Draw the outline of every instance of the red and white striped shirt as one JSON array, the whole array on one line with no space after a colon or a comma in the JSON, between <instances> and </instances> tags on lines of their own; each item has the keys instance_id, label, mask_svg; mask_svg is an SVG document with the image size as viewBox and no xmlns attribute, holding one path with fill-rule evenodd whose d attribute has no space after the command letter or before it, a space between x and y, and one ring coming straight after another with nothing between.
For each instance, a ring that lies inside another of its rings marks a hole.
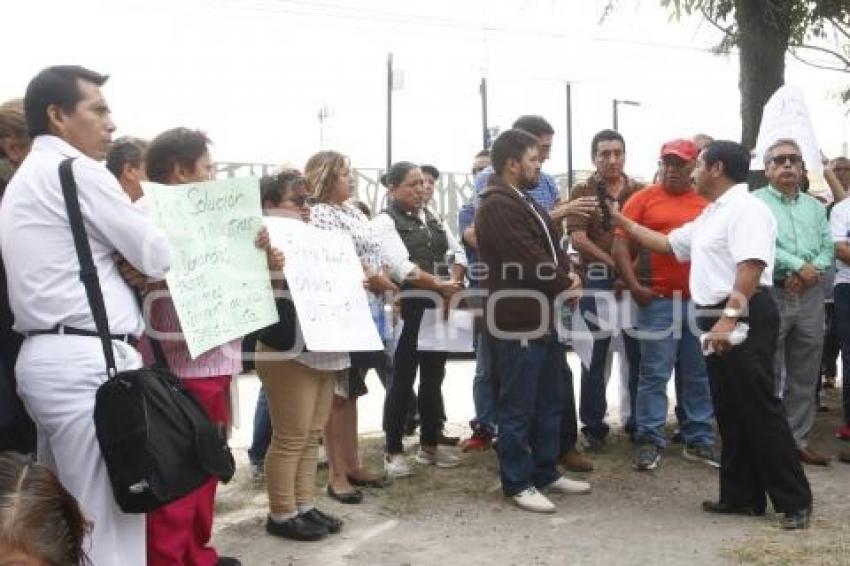
<instances>
[{"instance_id":1,"label":"red and white striped shirt","mask_svg":"<svg viewBox=\"0 0 850 566\"><path fill-rule=\"evenodd\" d=\"M193 360L190 355L187 344L183 338L164 336L160 340L170 371L177 376L183 378L201 378L217 376L236 375L242 372L242 364L241 337L216 347L202 354ZM173 334L182 332L177 314L171 297L161 297L152 302L148 324L149 329L158 333ZM138 347L143 356L146 366L154 365L154 356L146 333L140 341Z\"/></svg>"}]
</instances>

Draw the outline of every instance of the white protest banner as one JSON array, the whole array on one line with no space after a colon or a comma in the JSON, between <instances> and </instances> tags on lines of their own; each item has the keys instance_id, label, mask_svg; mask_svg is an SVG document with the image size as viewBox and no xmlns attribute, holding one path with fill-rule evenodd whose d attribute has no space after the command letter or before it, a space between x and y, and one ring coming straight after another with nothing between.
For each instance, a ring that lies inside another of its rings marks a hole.
<instances>
[{"instance_id":1,"label":"white protest banner","mask_svg":"<svg viewBox=\"0 0 850 566\"><path fill-rule=\"evenodd\" d=\"M274 323L278 320L269 275L265 252L257 248L254 243L262 222L258 179L244 178L172 186L144 183L144 191L152 203L154 221L167 235L172 252L172 266L166 279L190 355L195 358L214 347Z\"/></svg>"},{"instance_id":2,"label":"white protest banner","mask_svg":"<svg viewBox=\"0 0 850 566\"><path fill-rule=\"evenodd\" d=\"M317 229L298 220L266 217L266 222L272 244L283 252L285 259L284 273L296 310L301 330L308 350L320 352L378 351L384 348L371 314L366 293L363 286L364 273L350 237L342 233Z\"/></svg>"},{"instance_id":3,"label":"white protest banner","mask_svg":"<svg viewBox=\"0 0 850 566\"><path fill-rule=\"evenodd\" d=\"M470 352L474 351L473 342L474 314L470 311L454 309L449 310L448 320L444 317L442 309L426 309L421 320L418 336L418 342L417 347L419 351L464 352Z\"/></svg>"},{"instance_id":4,"label":"white protest banner","mask_svg":"<svg viewBox=\"0 0 850 566\"><path fill-rule=\"evenodd\" d=\"M761 125L751 164L752 170L761 170L765 169L763 157L768 147L780 139L794 139L800 147L808 171L823 175L823 168L820 156L820 148L818 144L808 108L802 90L794 86L784 85L775 92L764 107Z\"/></svg>"}]
</instances>

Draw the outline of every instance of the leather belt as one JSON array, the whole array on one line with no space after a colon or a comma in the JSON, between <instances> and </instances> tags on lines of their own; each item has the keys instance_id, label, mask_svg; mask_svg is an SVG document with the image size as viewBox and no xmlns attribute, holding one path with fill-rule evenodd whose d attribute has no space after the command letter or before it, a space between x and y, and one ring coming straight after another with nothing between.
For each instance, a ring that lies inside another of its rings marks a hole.
<instances>
[{"instance_id":1,"label":"leather belt","mask_svg":"<svg viewBox=\"0 0 850 566\"><path fill-rule=\"evenodd\" d=\"M99 337L97 331L81 329L63 325L58 325L52 329L34 330L25 332L26 336L49 335L71 335L93 337ZM135 337L129 334L110 334L110 339L124 342L129 344L135 346L138 341Z\"/></svg>"}]
</instances>

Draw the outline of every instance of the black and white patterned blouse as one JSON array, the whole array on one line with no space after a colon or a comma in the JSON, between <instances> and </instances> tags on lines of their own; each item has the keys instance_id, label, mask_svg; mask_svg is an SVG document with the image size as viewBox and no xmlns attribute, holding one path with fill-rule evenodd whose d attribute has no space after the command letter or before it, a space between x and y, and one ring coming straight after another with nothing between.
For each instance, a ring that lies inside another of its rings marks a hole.
<instances>
[{"instance_id":1,"label":"black and white patterned blouse","mask_svg":"<svg viewBox=\"0 0 850 566\"><path fill-rule=\"evenodd\" d=\"M311 207L310 218L310 224L320 229L344 232L351 237L358 257L373 272L379 271L382 265L381 246L379 241L368 218L356 207L347 202L342 204L320 203Z\"/></svg>"}]
</instances>

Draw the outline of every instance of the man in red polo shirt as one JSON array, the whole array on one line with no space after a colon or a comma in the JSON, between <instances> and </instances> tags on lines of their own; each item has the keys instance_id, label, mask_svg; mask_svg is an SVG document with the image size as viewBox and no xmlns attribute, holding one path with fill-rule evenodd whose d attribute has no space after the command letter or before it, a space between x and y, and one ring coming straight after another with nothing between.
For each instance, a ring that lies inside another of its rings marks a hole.
<instances>
[{"instance_id":1,"label":"man in red polo shirt","mask_svg":"<svg viewBox=\"0 0 850 566\"><path fill-rule=\"evenodd\" d=\"M625 232L618 228L615 233L613 254L622 278L639 306L637 336L641 346L641 359L635 409L635 438L637 445L634 468L641 471L656 469L667 441L664 432L667 415L667 385L677 360L683 375L682 391L680 401L684 415L681 431L685 444L683 455L687 459L703 461L715 467L720 466L714 452L713 409L705 364L699 341L688 324L689 300L689 263L678 263L673 256L650 252L629 241ZM660 184L651 185L634 194L623 207L623 215L655 231L665 234L696 218L707 205L707 201L697 194L690 181L699 150L690 140L675 140L662 145L660 165Z\"/></svg>"}]
</instances>

